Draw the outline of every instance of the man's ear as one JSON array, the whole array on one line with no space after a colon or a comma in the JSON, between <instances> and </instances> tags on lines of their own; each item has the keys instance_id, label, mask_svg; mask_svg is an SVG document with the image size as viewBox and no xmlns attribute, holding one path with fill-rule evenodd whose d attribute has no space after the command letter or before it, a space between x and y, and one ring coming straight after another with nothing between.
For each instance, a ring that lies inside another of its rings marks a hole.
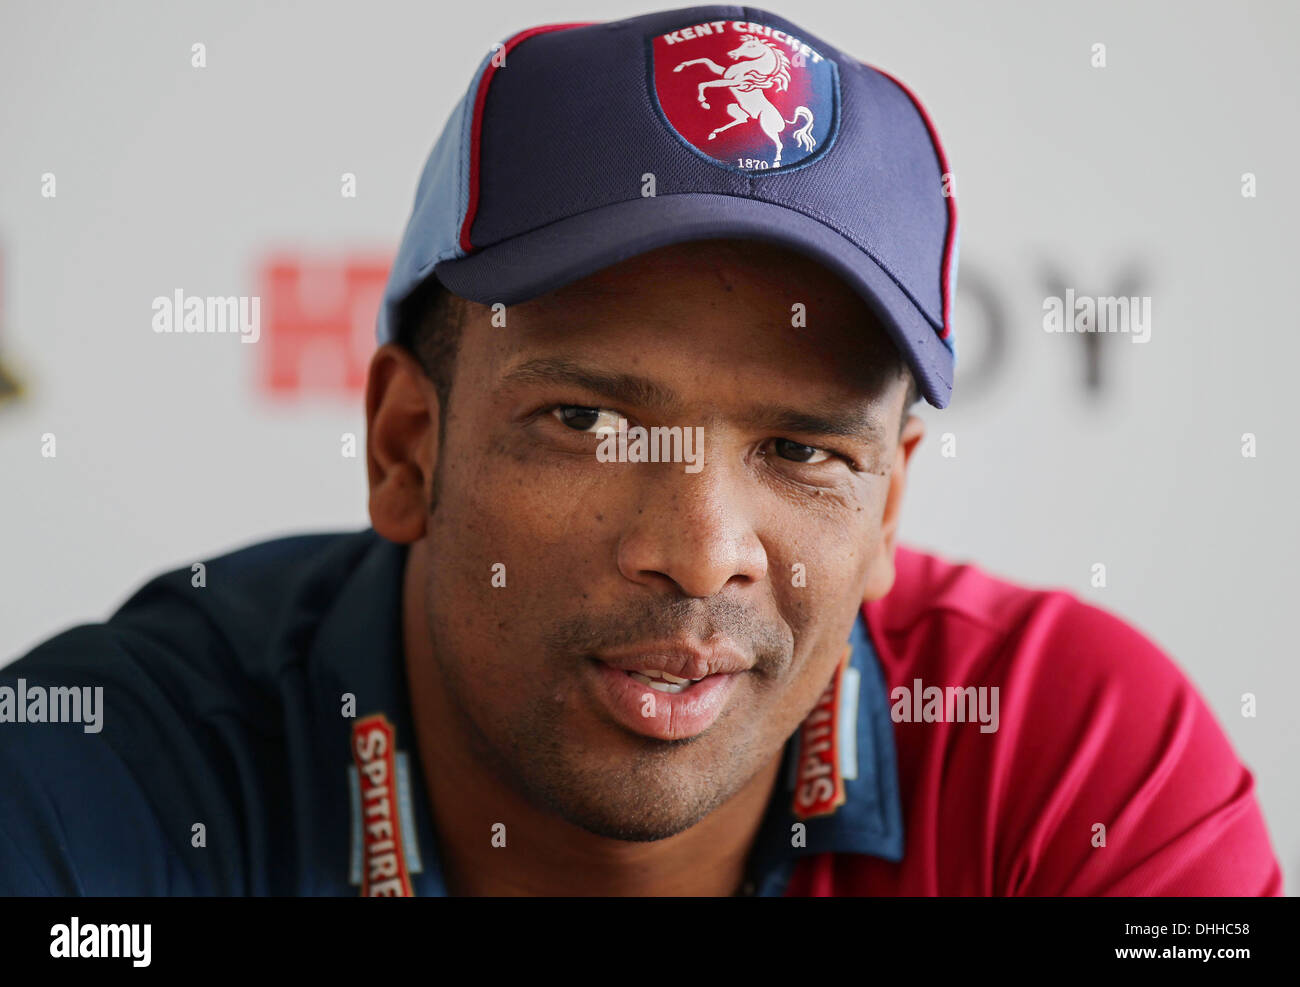
<instances>
[{"instance_id":1,"label":"man's ear","mask_svg":"<svg viewBox=\"0 0 1300 987\"><path fill-rule=\"evenodd\" d=\"M889 484L881 524L881 536L876 554L870 564L865 600L881 599L891 589L895 578L894 560L897 530L906 483L908 465L911 457L924 435L924 421L917 416L906 412L907 419L903 426L889 480Z\"/></svg>"},{"instance_id":2,"label":"man's ear","mask_svg":"<svg viewBox=\"0 0 1300 987\"><path fill-rule=\"evenodd\" d=\"M367 428L366 454L369 490L369 513L374 530L389 541L401 544L413 543L424 536L437 458L440 408L435 388L417 361L404 347L391 343L380 346L369 364L365 401Z\"/></svg>"}]
</instances>

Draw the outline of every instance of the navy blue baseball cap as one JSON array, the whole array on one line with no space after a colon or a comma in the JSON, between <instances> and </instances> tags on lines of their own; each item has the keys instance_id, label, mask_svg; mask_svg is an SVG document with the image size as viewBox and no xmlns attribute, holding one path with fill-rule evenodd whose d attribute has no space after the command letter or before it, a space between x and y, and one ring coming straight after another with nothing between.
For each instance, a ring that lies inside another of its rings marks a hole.
<instances>
[{"instance_id":1,"label":"navy blue baseball cap","mask_svg":"<svg viewBox=\"0 0 1300 987\"><path fill-rule=\"evenodd\" d=\"M950 172L939 140L923 107L902 83L773 14L751 7L703 5L604 23L542 25L517 33L488 52L446 124L423 169L412 213L385 290L378 322L379 342L394 340L401 303L431 275L453 293L483 304L516 304L564 286L626 258L673 243L724 237L769 241L803 252L838 274L859 293L887 329L930 405L943 409L951 399L955 354L949 317L957 270L958 226Z\"/></svg>"}]
</instances>

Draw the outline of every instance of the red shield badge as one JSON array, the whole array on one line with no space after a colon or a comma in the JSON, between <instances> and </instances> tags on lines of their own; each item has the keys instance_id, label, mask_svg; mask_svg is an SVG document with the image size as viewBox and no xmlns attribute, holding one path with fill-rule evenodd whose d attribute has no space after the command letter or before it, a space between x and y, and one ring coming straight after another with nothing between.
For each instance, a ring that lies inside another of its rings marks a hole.
<instances>
[{"instance_id":1,"label":"red shield badge","mask_svg":"<svg viewBox=\"0 0 1300 987\"><path fill-rule=\"evenodd\" d=\"M830 144L839 118L838 77L835 62L783 30L751 21L717 20L687 26L652 38L654 92L665 122L682 141L709 160L734 170L757 173L804 164Z\"/></svg>"}]
</instances>

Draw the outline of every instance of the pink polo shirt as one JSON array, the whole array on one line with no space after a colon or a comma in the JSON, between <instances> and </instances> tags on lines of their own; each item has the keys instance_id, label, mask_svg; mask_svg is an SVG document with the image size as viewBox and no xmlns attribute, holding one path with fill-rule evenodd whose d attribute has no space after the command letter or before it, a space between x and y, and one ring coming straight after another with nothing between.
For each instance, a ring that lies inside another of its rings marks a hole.
<instances>
[{"instance_id":1,"label":"pink polo shirt","mask_svg":"<svg viewBox=\"0 0 1300 987\"><path fill-rule=\"evenodd\" d=\"M1025 588L920 551L897 549L897 581L888 596L863 607L891 699L904 839L900 863L862 854L820 854L800 860L785 895L1273 896L1281 894L1281 873L1256 799L1253 780L1193 684L1153 642L1122 620L1063 592ZM982 730L980 722L914 721L926 687L998 688L997 730Z\"/></svg>"}]
</instances>

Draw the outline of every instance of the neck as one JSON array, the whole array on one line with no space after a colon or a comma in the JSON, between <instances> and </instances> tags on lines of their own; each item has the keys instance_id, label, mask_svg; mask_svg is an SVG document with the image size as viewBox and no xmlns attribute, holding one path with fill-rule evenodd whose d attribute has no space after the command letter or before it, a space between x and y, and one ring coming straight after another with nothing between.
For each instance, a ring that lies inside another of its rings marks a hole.
<instances>
[{"instance_id":1,"label":"neck","mask_svg":"<svg viewBox=\"0 0 1300 987\"><path fill-rule=\"evenodd\" d=\"M779 753L727 802L685 832L655 842L627 842L591 834L524 798L473 750L438 676L425 622L415 546L405 576L403 615L407 680L416 733L446 887L452 895L721 896L734 894L743 881L746 861L760 827L779 772L781 757Z\"/></svg>"}]
</instances>

